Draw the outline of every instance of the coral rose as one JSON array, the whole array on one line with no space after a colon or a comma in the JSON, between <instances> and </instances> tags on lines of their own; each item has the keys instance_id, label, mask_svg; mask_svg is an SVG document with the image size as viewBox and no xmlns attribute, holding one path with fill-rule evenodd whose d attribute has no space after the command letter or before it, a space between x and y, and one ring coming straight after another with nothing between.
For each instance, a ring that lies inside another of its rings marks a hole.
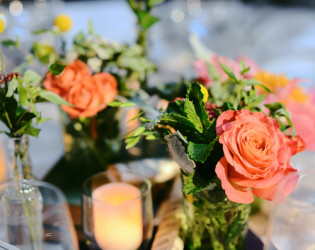
<instances>
[{"instance_id":1,"label":"coral rose","mask_svg":"<svg viewBox=\"0 0 315 250\"><path fill-rule=\"evenodd\" d=\"M90 70L87 65L83 62L79 60L75 60L75 61L65 67L65 68L61 74L57 76L55 76L50 73L47 74L43 84L46 89L55 93L63 97L76 83L89 76L92 74Z\"/></svg>"},{"instance_id":2,"label":"coral rose","mask_svg":"<svg viewBox=\"0 0 315 250\"><path fill-rule=\"evenodd\" d=\"M280 130L279 122L275 119L271 118L260 112L252 113L248 110L234 111L230 110L222 113L219 117L216 124L217 133L220 137L219 141L223 146L224 155L217 164L215 171L229 200L239 203L251 203L253 200L253 194L262 199L273 200L277 184L288 174L297 171L290 165L290 157L294 154L303 150L305 145L302 139L297 136L293 139L285 135ZM285 191L284 195L291 193L296 185L297 179L290 184Z\"/></svg>"},{"instance_id":3,"label":"coral rose","mask_svg":"<svg viewBox=\"0 0 315 250\"><path fill-rule=\"evenodd\" d=\"M87 117L93 116L106 107L109 102L113 101L113 100L118 92L117 89L117 82L115 78L111 75L107 73L100 73L95 75L88 77L83 78L74 85L64 97L73 107L62 105L62 109L69 114L70 118Z\"/></svg>"}]
</instances>

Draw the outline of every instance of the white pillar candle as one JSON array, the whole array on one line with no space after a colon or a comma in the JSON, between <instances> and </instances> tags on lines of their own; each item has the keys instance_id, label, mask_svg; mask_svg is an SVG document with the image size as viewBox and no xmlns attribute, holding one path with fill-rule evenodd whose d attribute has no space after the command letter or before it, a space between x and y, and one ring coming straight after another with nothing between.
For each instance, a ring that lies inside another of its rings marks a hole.
<instances>
[{"instance_id":1,"label":"white pillar candle","mask_svg":"<svg viewBox=\"0 0 315 250\"><path fill-rule=\"evenodd\" d=\"M141 245L143 233L142 215L141 196L140 190L136 187L130 184L117 182L118 183L111 183L103 185L97 188L92 192L93 204L94 233L96 241L100 248L114 250L132 250L136 249Z\"/></svg>"}]
</instances>

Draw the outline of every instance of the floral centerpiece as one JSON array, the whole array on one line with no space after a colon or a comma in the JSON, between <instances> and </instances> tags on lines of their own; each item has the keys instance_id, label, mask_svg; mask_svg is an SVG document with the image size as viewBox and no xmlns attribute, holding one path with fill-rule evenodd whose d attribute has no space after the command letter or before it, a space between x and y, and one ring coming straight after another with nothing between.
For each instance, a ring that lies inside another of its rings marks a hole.
<instances>
[{"instance_id":1,"label":"floral centerpiece","mask_svg":"<svg viewBox=\"0 0 315 250\"><path fill-rule=\"evenodd\" d=\"M278 183L289 173L297 171L290 163L290 157L306 148L304 141L296 135L287 110L283 104L276 102L263 104L266 95L259 95L257 88L261 88L270 93L270 89L251 77L251 70L241 61L238 74L234 73L231 68L223 64L218 59L219 68L211 67L216 77L208 89L197 83L192 83L187 92L185 98L178 98L172 101L157 120L141 119L146 122L136 130L126 141L128 146L133 146L142 135L148 138L161 138L165 141L172 156L182 169L183 191L185 198L185 209L187 221L183 228L185 245L189 249L242 249L247 225L249 206L254 200L254 195L263 199L272 200ZM285 191L285 195L291 193L296 184L297 180L293 180Z\"/></svg>"},{"instance_id":2,"label":"floral centerpiece","mask_svg":"<svg viewBox=\"0 0 315 250\"><path fill-rule=\"evenodd\" d=\"M42 249L42 223L41 219L42 213L42 197L40 191L33 183L32 179L31 166L28 153L28 140L27 136L38 136L40 131L35 125L46 120L37 109L35 104L39 102L50 101L60 104L70 105L58 95L41 88L41 77L36 73L30 70L26 71L23 75L15 72L6 74L5 69L5 65L0 48L0 121L6 126L0 132L5 134L9 137L10 163L9 177L6 185L2 185L2 190L0 202L0 215L2 219L1 225L5 232L1 235L1 239L13 244L22 247L30 247L33 249ZM0 33L3 31L4 25L2 20L0 20Z\"/></svg>"},{"instance_id":3,"label":"floral centerpiece","mask_svg":"<svg viewBox=\"0 0 315 250\"><path fill-rule=\"evenodd\" d=\"M58 95L68 101L72 106L61 105L61 117L64 127L64 140L66 153L44 179L62 188L68 194L66 190L71 184L70 193L75 189L78 194L82 183L90 176L105 169L109 164L123 160L127 161L134 157L124 149L121 138L126 133L133 129L132 125L125 126L125 122L139 112L139 108L120 111L119 107L108 107L108 103L116 99L125 101L131 99L135 99L147 94L143 90L147 89L147 76L152 72L156 71L155 65L148 60L147 54L146 39L149 28L159 19L150 14L151 9L163 1L131 0L127 2L137 18L138 39L134 44L120 44L116 42L109 42L94 31L91 23L89 23L87 32L78 32L72 40L66 39L65 33L72 28L73 23L70 17L63 14L56 17L52 28L35 31L37 37L25 62L17 68L22 71L26 68L40 65L47 73L42 81L43 86L49 91ZM8 45L17 44L11 41ZM48 38L54 42L50 44Z\"/></svg>"}]
</instances>

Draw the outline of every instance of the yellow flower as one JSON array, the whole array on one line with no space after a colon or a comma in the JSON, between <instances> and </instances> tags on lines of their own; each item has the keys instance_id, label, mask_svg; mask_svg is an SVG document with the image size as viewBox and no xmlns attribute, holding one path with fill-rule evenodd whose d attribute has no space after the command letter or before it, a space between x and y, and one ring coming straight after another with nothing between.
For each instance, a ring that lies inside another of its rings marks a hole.
<instances>
[{"instance_id":1,"label":"yellow flower","mask_svg":"<svg viewBox=\"0 0 315 250\"><path fill-rule=\"evenodd\" d=\"M4 33L3 32L5 28L5 27L4 23L2 19L0 19L0 33Z\"/></svg>"},{"instance_id":2,"label":"yellow flower","mask_svg":"<svg viewBox=\"0 0 315 250\"><path fill-rule=\"evenodd\" d=\"M203 100L205 104L207 102L209 97L208 90L202 85L200 85L202 94L203 94Z\"/></svg>"},{"instance_id":3,"label":"yellow flower","mask_svg":"<svg viewBox=\"0 0 315 250\"><path fill-rule=\"evenodd\" d=\"M72 20L69 15L63 14L61 14L57 16L54 21L54 26L58 27L61 32L65 32L70 30L72 28L73 22L72 24Z\"/></svg>"},{"instance_id":4,"label":"yellow flower","mask_svg":"<svg viewBox=\"0 0 315 250\"><path fill-rule=\"evenodd\" d=\"M283 74L279 75L266 72L259 72L253 77L267 87L276 94L281 92L292 80L288 78ZM309 96L304 92L302 88L295 86L289 96L287 100L283 100L283 101L292 100L297 102L302 103L309 101ZM266 91L260 87L259 86L259 91L262 93L266 93Z\"/></svg>"}]
</instances>

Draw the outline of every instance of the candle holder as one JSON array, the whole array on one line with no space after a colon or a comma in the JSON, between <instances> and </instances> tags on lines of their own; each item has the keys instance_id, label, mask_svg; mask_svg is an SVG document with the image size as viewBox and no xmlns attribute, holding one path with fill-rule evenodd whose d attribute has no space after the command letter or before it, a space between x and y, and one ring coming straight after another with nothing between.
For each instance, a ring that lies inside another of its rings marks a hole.
<instances>
[{"instance_id":1,"label":"candle holder","mask_svg":"<svg viewBox=\"0 0 315 250\"><path fill-rule=\"evenodd\" d=\"M92 177L83 184L82 194L83 228L87 246L91 249L99 249L122 250L128 249L132 250L139 249L147 249L151 241L153 226L153 214L151 192L151 184L149 180L134 173L126 171L119 171L116 169L110 169Z\"/></svg>"}]
</instances>

